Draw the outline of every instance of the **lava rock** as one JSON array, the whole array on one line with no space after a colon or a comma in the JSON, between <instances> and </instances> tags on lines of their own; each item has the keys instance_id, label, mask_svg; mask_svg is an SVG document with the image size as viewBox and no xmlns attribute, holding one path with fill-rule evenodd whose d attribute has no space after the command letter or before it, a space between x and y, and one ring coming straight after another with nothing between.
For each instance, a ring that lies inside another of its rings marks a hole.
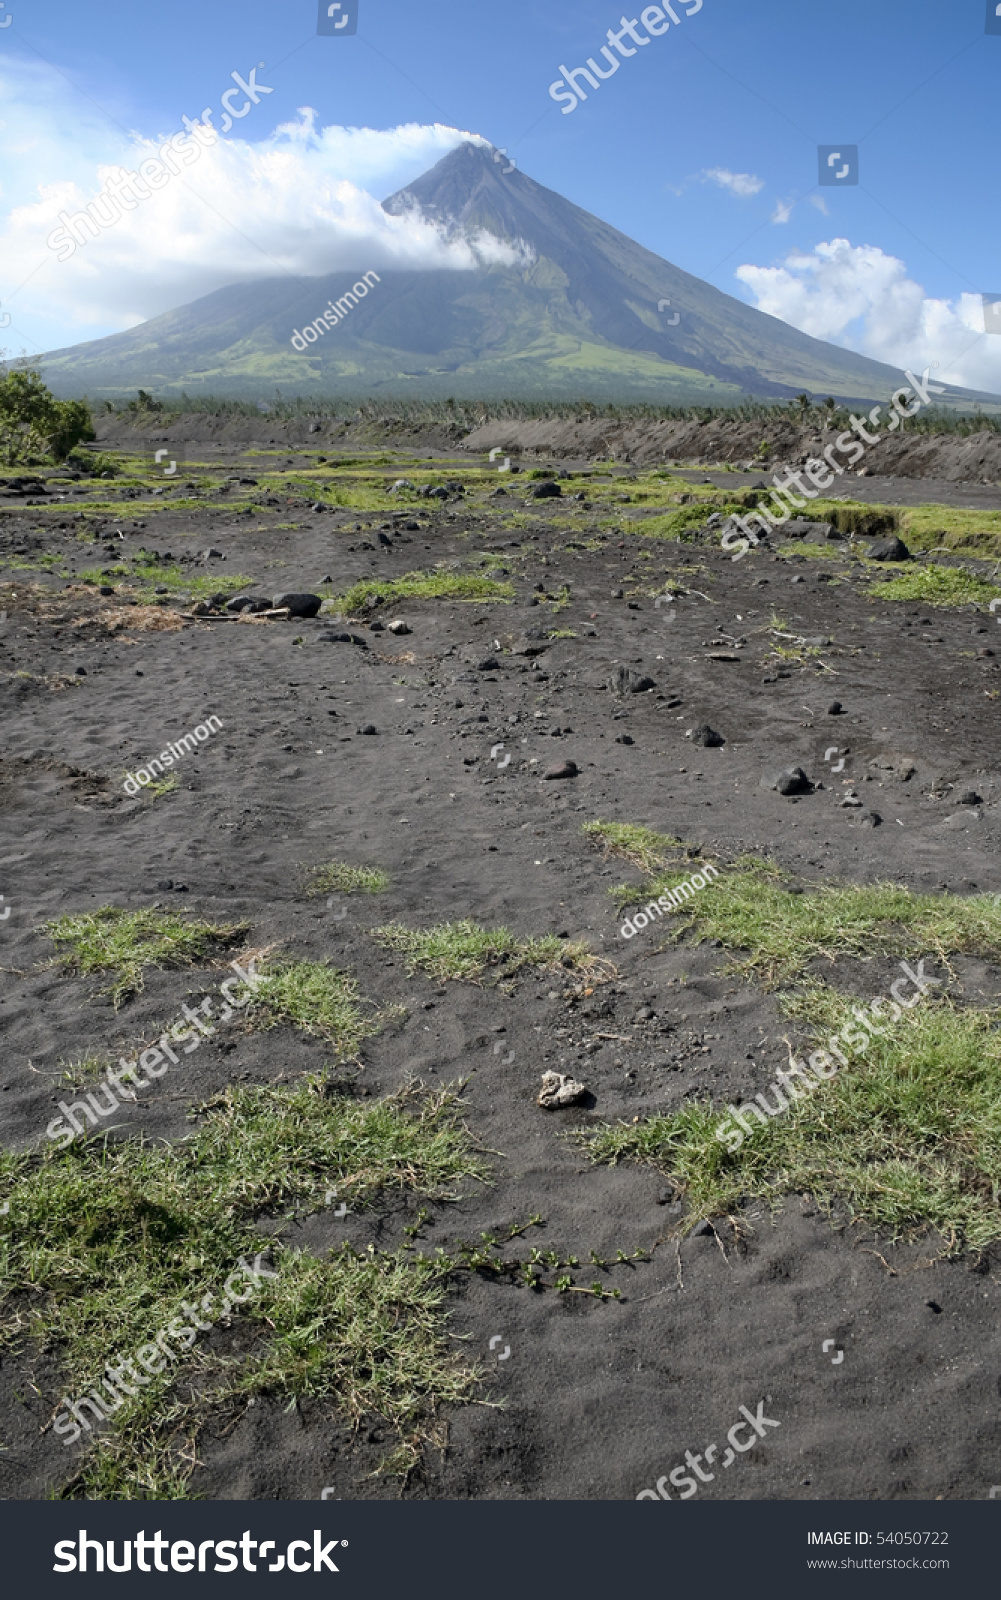
<instances>
[{"instance_id":1,"label":"lava rock","mask_svg":"<svg viewBox=\"0 0 1001 1600\"><path fill-rule=\"evenodd\" d=\"M530 492L532 499L558 498L562 497L562 490L557 482L550 480L546 480L535 485Z\"/></svg>"},{"instance_id":2,"label":"lava rock","mask_svg":"<svg viewBox=\"0 0 1001 1600\"><path fill-rule=\"evenodd\" d=\"M344 632L328 632L319 636L321 642L334 642L355 644L363 650L369 649L367 642L358 633Z\"/></svg>"},{"instance_id":3,"label":"lava rock","mask_svg":"<svg viewBox=\"0 0 1001 1600\"><path fill-rule=\"evenodd\" d=\"M404 636L409 635L412 631L407 623L400 618L388 624L388 631L397 636Z\"/></svg>"},{"instance_id":4,"label":"lava rock","mask_svg":"<svg viewBox=\"0 0 1001 1600\"><path fill-rule=\"evenodd\" d=\"M570 1076L547 1070L543 1076L541 1089L537 1099L537 1104L544 1109L557 1109L576 1104L588 1094L586 1086Z\"/></svg>"},{"instance_id":5,"label":"lava rock","mask_svg":"<svg viewBox=\"0 0 1001 1600\"><path fill-rule=\"evenodd\" d=\"M810 542L824 542L828 540L843 540L845 536L830 523L820 522L810 524L810 530L805 537Z\"/></svg>"},{"instance_id":6,"label":"lava rock","mask_svg":"<svg viewBox=\"0 0 1001 1600\"><path fill-rule=\"evenodd\" d=\"M720 747L726 743L725 738L713 729L706 723L693 728L690 734L693 744L709 748Z\"/></svg>"},{"instance_id":7,"label":"lava rock","mask_svg":"<svg viewBox=\"0 0 1001 1600\"><path fill-rule=\"evenodd\" d=\"M379 732L374 724L368 723L356 729L359 735L373 736Z\"/></svg>"},{"instance_id":8,"label":"lava rock","mask_svg":"<svg viewBox=\"0 0 1001 1600\"><path fill-rule=\"evenodd\" d=\"M211 547L199 553L202 559L206 560L213 559L223 559L223 553L213 547Z\"/></svg>"},{"instance_id":9,"label":"lava rock","mask_svg":"<svg viewBox=\"0 0 1001 1600\"><path fill-rule=\"evenodd\" d=\"M903 541L897 535L889 538L874 541L869 548L868 553L869 558L876 561L902 561L911 559L911 553Z\"/></svg>"},{"instance_id":10,"label":"lava rock","mask_svg":"<svg viewBox=\"0 0 1001 1600\"><path fill-rule=\"evenodd\" d=\"M973 789L965 791L958 796L958 804L965 806L974 806L982 804L982 797Z\"/></svg>"},{"instance_id":11,"label":"lava rock","mask_svg":"<svg viewBox=\"0 0 1001 1600\"><path fill-rule=\"evenodd\" d=\"M762 778L760 787L776 791L780 794L786 796L813 792L813 785L801 767L796 766L784 770L774 778Z\"/></svg>"},{"instance_id":12,"label":"lava rock","mask_svg":"<svg viewBox=\"0 0 1001 1600\"><path fill-rule=\"evenodd\" d=\"M249 595L239 595L227 600L225 610L234 613L240 613L247 611L254 614L271 609L271 601L265 597Z\"/></svg>"},{"instance_id":13,"label":"lava rock","mask_svg":"<svg viewBox=\"0 0 1001 1600\"><path fill-rule=\"evenodd\" d=\"M319 613L322 603L322 597L313 594L305 593L287 592L275 596L273 602L273 609L288 608L290 616L300 618L313 618Z\"/></svg>"},{"instance_id":14,"label":"lava rock","mask_svg":"<svg viewBox=\"0 0 1001 1600\"><path fill-rule=\"evenodd\" d=\"M572 778L578 775L578 769L575 762L569 759L549 767L544 774L544 780L559 780Z\"/></svg>"},{"instance_id":15,"label":"lava rock","mask_svg":"<svg viewBox=\"0 0 1001 1600\"><path fill-rule=\"evenodd\" d=\"M488 656L477 663L477 669L482 672L499 671L499 663L494 656Z\"/></svg>"},{"instance_id":16,"label":"lava rock","mask_svg":"<svg viewBox=\"0 0 1001 1600\"><path fill-rule=\"evenodd\" d=\"M620 665L607 681L606 686L613 694L620 697L628 693L641 693L656 687L655 681L647 675L640 674Z\"/></svg>"},{"instance_id":17,"label":"lava rock","mask_svg":"<svg viewBox=\"0 0 1001 1600\"><path fill-rule=\"evenodd\" d=\"M827 714L833 716L843 715L843 707L840 701L836 700L831 702L827 709Z\"/></svg>"},{"instance_id":18,"label":"lava rock","mask_svg":"<svg viewBox=\"0 0 1001 1600\"><path fill-rule=\"evenodd\" d=\"M629 734L622 734L617 736L615 742L624 745L634 745L634 740Z\"/></svg>"},{"instance_id":19,"label":"lava rock","mask_svg":"<svg viewBox=\"0 0 1001 1600\"><path fill-rule=\"evenodd\" d=\"M533 658L542 655L549 647L550 641L539 629L528 629L511 644L511 655Z\"/></svg>"}]
</instances>

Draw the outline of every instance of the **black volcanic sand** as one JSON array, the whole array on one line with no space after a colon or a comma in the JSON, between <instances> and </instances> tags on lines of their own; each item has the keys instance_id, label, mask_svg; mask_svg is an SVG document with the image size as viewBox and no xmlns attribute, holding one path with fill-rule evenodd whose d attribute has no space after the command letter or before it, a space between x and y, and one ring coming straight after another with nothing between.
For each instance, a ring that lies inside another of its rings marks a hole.
<instances>
[{"instance_id":1,"label":"black volcanic sand","mask_svg":"<svg viewBox=\"0 0 1001 1600\"><path fill-rule=\"evenodd\" d=\"M984 612L884 603L849 561L781 562L763 549L736 564L712 548L609 537L597 551L566 550L559 506L510 498L434 509L427 531L389 532L390 546L349 551L359 513L301 514L297 531L276 529L283 507L238 527L167 509L123 543L195 549L212 542L265 593L402 573L436 560L474 568L480 552L503 550L517 594L511 606L409 601L381 609L411 626L404 639L352 625L369 646L323 640L327 622L188 622L179 631L106 633L49 624L17 595L0 634L5 676L2 799L3 1107L9 1148L36 1142L63 1094L58 1062L94 1051L116 1054L218 981L219 972L148 972L144 992L115 1014L97 982L52 970L43 919L100 905L181 907L214 920L251 919L250 943L345 967L372 1001L406 1005L406 1018L368 1041L347 1074L352 1092L379 1097L416 1078L438 1086L464 1079L468 1125L492 1152L496 1181L432 1212L420 1235L428 1250L542 1213L534 1243L580 1256L653 1253L608 1275L624 1298L602 1302L465 1277L452 1294L450 1331L485 1367L484 1404L450 1412L446 1452L430 1452L403 1492L419 1498L630 1498L714 1442L718 1461L742 1405L780 1424L698 1493L723 1499L984 1498L1001 1473L998 1259L929 1264L939 1241L901 1248L794 1195L776 1215L750 1201L738 1241L730 1224L678 1241L684 1218L653 1168L594 1168L566 1134L572 1127L754 1093L785 1063L789 1025L767 993L724 975L725 951L653 932L624 942L607 889L634 872L597 852L580 831L587 819L645 823L733 860L745 851L769 855L802 882L895 880L920 890L996 891L999 821L994 692L996 623ZM386 1443L377 1419L356 1433L326 1405L287 1410L278 1398L201 1437L191 1492L215 1499L392 1497L398 1482L370 1476ZM619 969L587 1008L562 973L522 978L515 992L408 977L365 931L391 919L416 927L467 917L526 936L553 932L587 940ZM206 1045L122 1118L117 1137L184 1138L188 1108L231 1081L289 1081L330 1059L325 1047L285 1028ZM45 1426L62 1389L53 1365L26 1352L3 1362L2 1496L40 1498L66 1480L68 1454ZM314 1215L284 1235L305 1248L401 1244L417 1204L388 1199L355 1216ZM179 766L180 789L157 801L124 797L121 774L214 713L225 728ZM336 858L386 868L392 883L382 896L305 900L303 867ZM75 547L66 508L8 512L2 558L25 539L61 556ZM796 633L832 639L820 659L769 683L767 623L773 606ZM547 1067L583 1078L594 1105L550 1114L534 1102ZM882 825L864 826L824 764L829 746L851 749L845 772ZM575 630L532 663L493 644L530 628ZM879 961L839 967L835 980L861 997L884 993L892 972ZM760 788L761 776L798 763L825 786L796 800ZM619 663L651 676L655 689L620 701L602 685ZM994 994L998 974L972 961L957 963L956 993ZM668 612L638 590L675 575L695 589ZM537 582L554 594L565 580L572 600L557 616L530 602ZM685 731L707 721L725 737L722 748L694 748ZM577 777L544 782L544 768L570 758ZM736 640L737 661L707 659L720 638ZM516 758L501 771L490 752L501 741ZM521 527L503 527L497 507L516 510ZM972 787L984 804L957 804Z\"/></svg>"}]
</instances>

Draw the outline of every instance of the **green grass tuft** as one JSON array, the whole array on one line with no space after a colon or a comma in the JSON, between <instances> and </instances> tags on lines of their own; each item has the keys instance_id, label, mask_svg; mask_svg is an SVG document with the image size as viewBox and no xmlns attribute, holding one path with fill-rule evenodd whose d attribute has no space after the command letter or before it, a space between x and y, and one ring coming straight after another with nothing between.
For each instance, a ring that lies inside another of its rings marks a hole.
<instances>
[{"instance_id":1,"label":"green grass tuft","mask_svg":"<svg viewBox=\"0 0 1001 1600\"><path fill-rule=\"evenodd\" d=\"M370 597L381 597L386 603L407 599L454 599L464 601L508 601L514 598L514 588L510 582L499 582L484 576L469 574L428 573L417 571L397 580L360 580L345 593L325 604L325 609L351 615L360 610Z\"/></svg>"},{"instance_id":2,"label":"green grass tuft","mask_svg":"<svg viewBox=\"0 0 1001 1600\"><path fill-rule=\"evenodd\" d=\"M377 1031L378 1021L374 1014L367 1017L359 1006L357 981L326 963L302 960L263 968L263 978L247 1014L252 1027L270 1028L282 1023L289 1023L312 1035L321 1037L333 1046L340 1056L352 1056L364 1039Z\"/></svg>"},{"instance_id":3,"label":"green grass tuft","mask_svg":"<svg viewBox=\"0 0 1001 1600\"><path fill-rule=\"evenodd\" d=\"M605 854L621 857L647 873L668 866L672 856L683 847L683 842L671 835L661 834L642 825L595 822L583 824L582 832L604 845Z\"/></svg>"},{"instance_id":4,"label":"green grass tuft","mask_svg":"<svg viewBox=\"0 0 1001 1600\"><path fill-rule=\"evenodd\" d=\"M561 964L584 966L591 957L584 944L567 942L552 935L522 941L505 928L486 930L468 919L421 930L413 930L396 923L373 930L373 936L387 948L405 953L409 975L422 972L442 980L455 979L475 981L490 967L498 968L505 979L527 966L551 967Z\"/></svg>"},{"instance_id":5,"label":"green grass tuft","mask_svg":"<svg viewBox=\"0 0 1001 1600\"><path fill-rule=\"evenodd\" d=\"M747 952L737 969L758 976L770 985L802 976L818 957L833 962L840 956L874 956L914 958L946 951L1001 959L1001 907L992 896L919 895L897 885L825 886L792 896L784 886L782 874L768 863L748 859L725 871L676 913L679 926L676 937L688 927L696 927L701 939L719 940L730 950ZM639 890L629 889L629 899L651 899L671 885L672 878L657 875Z\"/></svg>"},{"instance_id":6,"label":"green grass tuft","mask_svg":"<svg viewBox=\"0 0 1001 1600\"><path fill-rule=\"evenodd\" d=\"M997 1016L938 1002L905 1014L864 1060L856 1057L831 1081L755 1131L732 1156L714 1135L726 1108L691 1104L675 1115L578 1134L596 1161L614 1164L625 1159L653 1164L670 1177L689 1202L686 1224L737 1211L747 1197L759 1197L776 1206L790 1193L810 1193L828 1208L840 1199L856 1217L901 1239L932 1231L941 1235L943 1254L985 1248L1001 1239L1001 1043ZM815 1000L815 1021L827 1023L817 1043L851 1019L849 1001L828 991Z\"/></svg>"},{"instance_id":7,"label":"green grass tuft","mask_svg":"<svg viewBox=\"0 0 1001 1600\"><path fill-rule=\"evenodd\" d=\"M311 881L307 891L310 898L329 892L378 894L388 887L390 880L388 874L383 869L368 867L353 867L343 862L333 861L310 869Z\"/></svg>"},{"instance_id":8,"label":"green grass tuft","mask_svg":"<svg viewBox=\"0 0 1001 1600\"><path fill-rule=\"evenodd\" d=\"M934 564L915 564L874 585L871 598L882 600L917 602L944 608L959 607L973 603L988 605L992 599L1001 598L1001 587L985 580L963 567L947 567ZM880 564L872 563L869 569L875 571Z\"/></svg>"},{"instance_id":9,"label":"green grass tuft","mask_svg":"<svg viewBox=\"0 0 1001 1600\"><path fill-rule=\"evenodd\" d=\"M349 1421L378 1415L395 1431L407 1466L415 1460L440 1404L469 1399L475 1375L446 1338L444 1302L453 1260L341 1248L320 1259L261 1236L256 1224L260 1213L295 1205L319 1210L331 1188L359 1209L384 1192L407 1191L446 1201L464 1179L486 1180L486 1165L462 1123L454 1095L411 1092L371 1105L330 1097L321 1078L291 1087L231 1088L203 1110L205 1120L189 1140L174 1146L131 1140L20 1155L0 1154L0 1179L11 1210L1 1223L0 1346L9 1356L24 1349L56 1352L61 1375L49 1398L75 1397L98 1382L107 1362L130 1358L174 1320L191 1327L180 1303L215 1296L201 1315L214 1326L184 1351L116 1412L99 1437L87 1435L65 1452L76 1473L62 1489L63 1497L114 1499L184 1498L196 1458L195 1441L210 1417L227 1418L253 1395L330 1400ZM223 1285L241 1255L251 1261L264 1248L277 1275L233 1313L249 1331L234 1342L222 1312Z\"/></svg>"},{"instance_id":10,"label":"green grass tuft","mask_svg":"<svg viewBox=\"0 0 1001 1600\"><path fill-rule=\"evenodd\" d=\"M112 991L116 1010L127 996L142 990L144 968L204 965L243 936L250 923L217 924L151 909L132 912L108 905L93 912L66 915L46 922L42 928L60 949L56 960L82 974L113 973L115 980Z\"/></svg>"}]
</instances>

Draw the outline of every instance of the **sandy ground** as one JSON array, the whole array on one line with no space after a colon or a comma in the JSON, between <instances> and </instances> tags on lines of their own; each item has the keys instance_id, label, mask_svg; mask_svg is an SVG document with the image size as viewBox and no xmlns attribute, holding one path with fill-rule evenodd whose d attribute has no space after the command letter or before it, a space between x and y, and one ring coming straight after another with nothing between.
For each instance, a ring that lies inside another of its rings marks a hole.
<instances>
[{"instance_id":1,"label":"sandy ground","mask_svg":"<svg viewBox=\"0 0 1001 1600\"><path fill-rule=\"evenodd\" d=\"M414 601L393 608L413 630L404 640L357 628L370 647L326 640L327 623L194 622L154 632L101 626L119 600L64 596L61 624L15 585L4 622L0 856L4 1140L18 1149L38 1139L60 1094L58 1061L92 1050L117 1053L204 984L202 974L149 973L144 993L116 1015L93 980L70 980L45 967L52 945L35 931L46 916L99 905L179 905L216 920L251 918L254 942L346 967L373 1001L405 1004L406 1020L368 1041L348 1076L356 1093L381 1095L416 1077L437 1085L465 1078L469 1126L496 1155L494 1184L432 1213L421 1236L431 1248L542 1212L545 1245L579 1254L652 1251L651 1261L617 1270L623 1300L600 1303L474 1279L453 1295L451 1329L486 1366L485 1404L451 1413L448 1451L430 1455L404 1491L414 1497L633 1498L694 1453L718 1446L702 1498L983 1499L1001 1476L999 1262L990 1258L929 1265L935 1242L901 1250L796 1196L774 1217L749 1203L740 1240L728 1223L679 1243L680 1212L651 1168L594 1169L566 1135L571 1127L754 1093L786 1062L787 1024L768 995L723 974L723 951L649 935L623 942L607 890L632 870L597 853L580 831L587 819L640 822L710 848L727 862L748 851L770 855L802 882L895 880L918 889L1000 891L996 704L995 621L985 613L883 604L850 562L786 562L762 550L735 564L711 548L657 544L650 562L632 537L569 550L559 502L526 506L510 498L524 527L506 528L496 501L438 507L418 527L352 532L357 514L295 512L298 529L278 531L285 506L236 523L170 511L155 520L158 549L217 548L264 593L402 574L426 563L507 552L517 597L511 606ZM383 1441L377 1423L356 1437L324 1406L287 1411L276 1401L203 1438L192 1490L209 1498L364 1498L399 1492L370 1475ZM594 1006L568 999L562 978L525 978L514 993L408 977L365 931L391 918L417 927L467 916L484 925L585 938L618 969ZM190 1104L234 1079L263 1083L319 1067L324 1048L283 1029L203 1049L121 1128L121 1136L184 1137ZM64 1451L42 1428L59 1393L55 1372L28 1355L0 1367L3 1497L41 1498L65 1476ZM181 766L179 791L155 802L122 794L121 773L213 713L225 727ZM396 1200L354 1217L315 1216L288 1236L308 1247L399 1243L413 1212ZM335 858L387 869L389 891L328 906L302 898L303 867ZM11 508L0 519L0 560L19 550L74 551L69 507ZM773 606L795 632L828 640L820 660L780 678L765 662ZM534 1101L547 1067L584 1079L591 1106L548 1115ZM718 1468L729 1428L760 1404L777 1426L726 1470ZM824 787L793 800L760 788L762 775L798 763ZM839 982L865 998L884 992L891 972L875 960L839 969ZM534 659L505 653L503 642L533 628L574 630ZM653 690L619 699L603 685L620 664L653 678ZM967 994L994 993L998 974L970 961L956 967ZM661 609L641 590L675 575L696 591ZM855 783L878 827L839 807L842 779ZM685 731L707 721L726 739L719 749L694 748ZM558 616L532 602L538 584L571 597ZM153 542L150 529L111 519L127 548ZM547 782L539 773L569 757L578 776ZM850 753L839 778L824 763L830 745ZM503 770L490 752L501 742L515 757ZM968 787L984 797L979 807L956 803Z\"/></svg>"}]
</instances>

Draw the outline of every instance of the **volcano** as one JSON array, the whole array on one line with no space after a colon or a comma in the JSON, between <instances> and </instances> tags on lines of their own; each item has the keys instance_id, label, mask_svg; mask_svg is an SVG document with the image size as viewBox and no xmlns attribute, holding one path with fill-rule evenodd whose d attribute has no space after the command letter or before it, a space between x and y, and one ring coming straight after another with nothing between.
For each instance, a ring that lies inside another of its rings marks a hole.
<instances>
[{"instance_id":1,"label":"volcano","mask_svg":"<svg viewBox=\"0 0 1001 1600\"><path fill-rule=\"evenodd\" d=\"M393 216L417 210L450 235L492 236L515 248L517 265L484 264L472 270L377 271L365 298L351 289L372 264L314 279L271 278L221 289L118 335L50 352L39 360L47 383L60 395L118 396L139 386L163 395L184 392L257 399L273 393L353 397L569 398L661 404L734 404L749 397L782 398L801 392L853 402L884 400L901 381L898 370L799 332L685 272L505 162L500 152L467 142L449 153L422 177L382 203ZM952 388L944 400L963 404L994 398Z\"/></svg>"}]
</instances>

